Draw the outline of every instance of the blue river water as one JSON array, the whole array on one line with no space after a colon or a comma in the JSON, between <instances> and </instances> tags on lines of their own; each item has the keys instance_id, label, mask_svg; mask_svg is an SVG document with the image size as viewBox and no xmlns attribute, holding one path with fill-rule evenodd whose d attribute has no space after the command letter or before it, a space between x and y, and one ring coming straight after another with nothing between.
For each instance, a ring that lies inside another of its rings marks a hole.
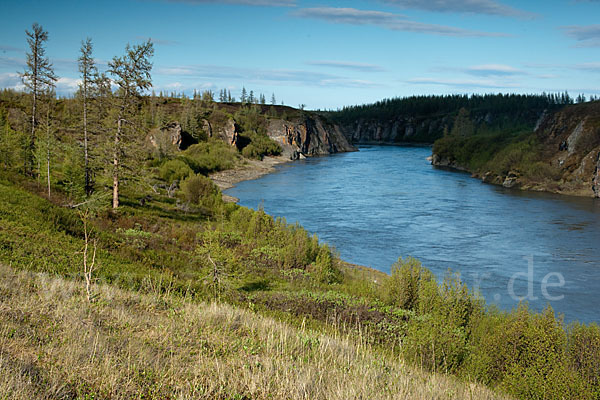
<instances>
[{"instance_id":1,"label":"blue river water","mask_svg":"<svg viewBox=\"0 0 600 400\"><path fill-rule=\"evenodd\" d=\"M549 304L568 321L600 322L600 200L514 190L485 184L467 174L433 167L425 158L431 154L430 147L386 146L364 146L357 152L306 159L280 166L276 172L252 181L243 182L225 192L240 199L240 204L255 209L261 205L269 215L285 217L289 223L297 222L337 249L344 260L388 272L397 258L411 256L420 260L441 279L448 270L460 272L462 280L472 288L478 289L488 304L496 304L503 309L515 308L520 300L527 301L532 309L541 310Z\"/></svg>"}]
</instances>

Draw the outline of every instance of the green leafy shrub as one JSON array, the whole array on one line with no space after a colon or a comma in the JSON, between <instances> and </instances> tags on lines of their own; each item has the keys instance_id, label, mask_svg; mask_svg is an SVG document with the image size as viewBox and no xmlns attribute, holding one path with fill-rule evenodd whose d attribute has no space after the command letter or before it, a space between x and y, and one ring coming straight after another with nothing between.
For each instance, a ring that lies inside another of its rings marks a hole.
<instances>
[{"instance_id":1,"label":"green leafy shrub","mask_svg":"<svg viewBox=\"0 0 600 400\"><path fill-rule=\"evenodd\" d=\"M401 257L392 265L390 277L384 281L382 291L383 300L390 305L394 305L402 309L413 310L417 307L419 300L419 295L423 282L433 281L434 277L432 273L421 265L420 261L410 257L404 261Z\"/></svg>"},{"instance_id":2,"label":"green leafy shrub","mask_svg":"<svg viewBox=\"0 0 600 400\"><path fill-rule=\"evenodd\" d=\"M536 162L524 166L523 173L527 178L535 182L553 181L560 179L561 175L561 171L557 168L545 162Z\"/></svg>"},{"instance_id":3,"label":"green leafy shrub","mask_svg":"<svg viewBox=\"0 0 600 400\"><path fill-rule=\"evenodd\" d=\"M222 141L216 139L193 145L183 152L182 160L186 162L191 169L196 173L206 174L217 171L225 170L233 168L239 156L236 150Z\"/></svg>"},{"instance_id":4,"label":"green leafy shrub","mask_svg":"<svg viewBox=\"0 0 600 400\"><path fill-rule=\"evenodd\" d=\"M341 274L334 264L334 262L330 248L325 244L320 247L313 267L314 267L312 272L315 279L320 283L329 284L337 283L341 281Z\"/></svg>"},{"instance_id":5,"label":"green leafy shrub","mask_svg":"<svg viewBox=\"0 0 600 400\"><path fill-rule=\"evenodd\" d=\"M568 328L568 337L567 341L568 345L568 356L571 367L588 383L591 388L594 398L600 398L600 327L596 324L584 325L577 323L573 323Z\"/></svg>"},{"instance_id":6,"label":"green leafy shrub","mask_svg":"<svg viewBox=\"0 0 600 400\"><path fill-rule=\"evenodd\" d=\"M243 147L242 151L242 155L247 158L259 159L262 160L266 156L276 156L281 154L282 150L280 145L269 137L265 135L259 134L253 134L249 136L250 143Z\"/></svg>"},{"instance_id":7,"label":"green leafy shrub","mask_svg":"<svg viewBox=\"0 0 600 400\"><path fill-rule=\"evenodd\" d=\"M184 161L177 159L173 160L169 160L162 164L159 170L159 174L160 178L168 182L181 181L193 174L192 169Z\"/></svg>"},{"instance_id":8,"label":"green leafy shrub","mask_svg":"<svg viewBox=\"0 0 600 400\"><path fill-rule=\"evenodd\" d=\"M214 209L217 206L222 204L222 198L219 190L210 179L201 175L192 175L185 179L181 184L181 188L184 198L190 203L203 206L210 209Z\"/></svg>"}]
</instances>

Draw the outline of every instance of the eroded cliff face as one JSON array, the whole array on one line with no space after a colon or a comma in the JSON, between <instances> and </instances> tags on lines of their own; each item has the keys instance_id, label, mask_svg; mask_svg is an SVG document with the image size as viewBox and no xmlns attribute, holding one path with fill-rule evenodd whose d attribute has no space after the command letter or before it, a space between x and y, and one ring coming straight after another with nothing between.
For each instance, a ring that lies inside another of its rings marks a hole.
<instances>
[{"instance_id":1,"label":"eroded cliff face","mask_svg":"<svg viewBox=\"0 0 600 400\"><path fill-rule=\"evenodd\" d=\"M536 163L531 167L535 170L522 171L518 166L513 166L501 174L484 169L472 171L451 158L433 153L432 164L472 172L473 176L481 178L484 182L528 190L545 191L579 196L600 197L600 102L594 102L568 106L554 112L544 114L531 133L537 146L532 147L531 154L524 154L523 157L532 157Z\"/></svg>"},{"instance_id":2,"label":"eroded cliff face","mask_svg":"<svg viewBox=\"0 0 600 400\"><path fill-rule=\"evenodd\" d=\"M342 124L341 129L350 142L360 144L394 144L410 142L414 142L431 143L443 135L445 129L450 129L452 125L453 119L449 114L437 117L421 118L401 116L395 119L385 120L359 119L353 122Z\"/></svg>"},{"instance_id":3,"label":"eroded cliff face","mask_svg":"<svg viewBox=\"0 0 600 400\"><path fill-rule=\"evenodd\" d=\"M388 144L411 143L426 143L431 144L443 136L445 132L450 132L454 126L457 112L417 116L400 114L390 119L359 118L350 122L342 122L334 120L339 124L342 131L351 143L358 144ZM516 122L533 126L540 118L544 110L521 110L510 112L470 111L469 117L474 126L481 127L496 128L513 124Z\"/></svg>"},{"instance_id":4,"label":"eroded cliff face","mask_svg":"<svg viewBox=\"0 0 600 400\"><path fill-rule=\"evenodd\" d=\"M341 152L356 151L355 147L351 145L338 126L327 121L317 115L306 114L301 117L292 120L278 119L271 119L268 121L267 132L268 136L279 143L282 147L285 155L289 156L292 160L308 156L313 156L331 154Z\"/></svg>"},{"instance_id":5,"label":"eroded cliff face","mask_svg":"<svg viewBox=\"0 0 600 400\"><path fill-rule=\"evenodd\" d=\"M561 178L557 183L559 192L587 195L600 197L600 102L592 102L567 107L546 117L535 132L538 139L543 147L543 159L561 172Z\"/></svg>"}]
</instances>

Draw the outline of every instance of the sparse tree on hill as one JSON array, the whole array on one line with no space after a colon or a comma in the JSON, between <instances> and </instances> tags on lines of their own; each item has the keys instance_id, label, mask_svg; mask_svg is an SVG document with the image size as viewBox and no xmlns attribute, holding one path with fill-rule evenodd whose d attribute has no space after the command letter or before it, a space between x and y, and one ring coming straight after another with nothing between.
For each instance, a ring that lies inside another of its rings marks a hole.
<instances>
[{"instance_id":1,"label":"sparse tree on hill","mask_svg":"<svg viewBox=\"0 0 600 400\"><path fill-rule=\"evenodd\" d=\"M247 99L247 92L244 86L242 89L242 90L240 99L242 104L245 104Z\"/></svg>"},{"instance_id":2,"label":"sparse tree on hill","mask_svg":"<svg viewBox=\"0 0 600 400\"><path fill-rule=\"evenodd\" d=\"M264 94L261 93L260 96L260 104L264 105L265 103L266 105L266 100Z\"/></svg>"},{"instance_id":3,"label":"sparse tree on hill","mask_svg":"<svg viewBox=\"0 0 600 400\"><path fill-rule=\"evenodd\" d=\"M154 52L152 41L149 40L141 45L135 45L132 47L128 44L125 49L125 54L121 57L114 57L109 63L109 68L108 72L114 77L114 81L118 88L116 95L117 101L117 127L115 131L113 151L113 196L112 207L116 209L119 205L119 182L122 153L122 142L124 125L130 122L126 119L135 112L134 107L139 101L142 92L152 86L151 79L151 74L152 64L150 60Z\"/></svg>"},{"instance_id":4,"label":"sparse tree on hill","mask_svg":"<svg viewBox=\"0 0 600 400\"><path fill-rule=\"evenodd\" d=\"M248 102L252 104L256 103L255 102L255 98L253 90L251 90L249 95L248 98Z\"/></svg>"},{"instance_id":5,"label":"sparse tree on hill","mask_svg":"<svg viewBox=\"0 0 600 400\"><path fill-rule=\"evenodd\" d=\"M24 172L29 174L33 174L34 166L35 139L36 128L38 123L37 116L38 100L43 91L54 85L57 80L53 67L49 60L45 54L45 44L48 39L48 32L44 30L39 24L34 23L31 31L26 30L27 40L29 47L29 51L26 55L26 68L20 75L23 83L30 92L32 96L31 127L30 136L25 153Z\"/></svg>"},{"instance_id":6,"label":"sparse tree on hill","mask_svg":"<svg viewBox=\"0 0 600 400\"><path fill-rule=\"evenodd\" d=\"M272 93L271 101L271 105L275 105L277 104L276 100L275 95L276 94Z\"/></svg>"}]
</instances>

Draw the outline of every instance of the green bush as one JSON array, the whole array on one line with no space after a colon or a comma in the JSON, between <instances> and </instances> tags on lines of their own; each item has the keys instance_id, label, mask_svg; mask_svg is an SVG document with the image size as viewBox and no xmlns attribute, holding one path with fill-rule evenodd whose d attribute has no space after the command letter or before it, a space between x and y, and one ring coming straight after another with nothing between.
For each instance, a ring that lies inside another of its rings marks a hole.
<instances>
[{"instance_id":1,"label":"green bush","mask_svg":"<svg viewBox=\"0 0 600 400\"><path fill-rule=\"evenodd\" d=\"M314 267L312 272L315 279L320 283L329 284L337 283L341 281L341 274L334 264L334 261L329 247L325 244L320 247L314 264L313 265Z\"/></svg>"},{"instance_id":2,"label":"green bush","mask_svg":"<svg viewBox=\"0 0 600 400\"><path fill-rule=\"evenodd\" d=\"M260 134L253 134L249 136L250 143L243 147L242 151L242 155L247 158L259 159L262 160L266 156L276 156L281 154L282 150L281 146L276 142L267 136Z\"/></svg>"},{"instance_id":3,"label":"green bush","mask_svg":"<svg viewBox=\"0 0 600 400\"><path fill-rule=\"evenodd\" d=\"M392 265L390 277L384 281L382 291L383 300L390 305L394 305L402 309L411 310L415 310L419 301L419 294L423 282L435 281L432 273L421 265L420 261L410 257L405 260L399 258L397 262Z\"/></svg>"},{"instance_id":4,"label":"green bush","mask_svg":"<svg viewBox=\"0 0 600 400\"><path fill-rule=\"evenodd\" d=\"M186 162L195 173L207 174L212 172L230 169L234 167L239 156L236 150L222 141L216 139L204 142L193 145L183 152L182 160Z\"/></svg>"},{"instance_id":5,"label":"green bush","mask_svg":"<svg viewBox=\"0 0 600 400\"><path fill-rule=\"evenodd\" d=\"M162 164L159 170L159 174L160 178L170 183L176 181L181 181L193 174L192 170L184 161L177 159L173 160L169 160Z\"/></svg>"},{"instance_id":6,"label":"green bush","mask_svg":"<svg viewBox=\"0 0 600 400\"><path fill-rule=\"evenodd\" d=\"M567 331L568 335L567 344L568 342L568 356L571 367L588 383L591 388L594 398L600 399L600 328L597 324L583 325L578 323L574 323L569 326Z\"/></svg>"},{"instance_id":7,"label":"green bush","mask_svg":"<svg viewBox=\"0 0 600 400\"><path fill-rule=\"evenodd\" d=\"M192 175L184 180L181 185L181 189L185 199L190 203L203 206L209 209L213 209L222 204L222 198L219 190L210 179L201 175Z\"/></svg>"},{"instance_id":8,"label":"green bush","mask_svg":"<svg viewBox=\"0 0 600 400\"><path fill-rule=\"evenodd\" d=\"M532 181L540 183L547 181L552 181L560 179L561 175L561 171L557 168L545 162L537 162L530 164L523 166L523 173L525 177Z\"/></svg>"}]
</instances>

